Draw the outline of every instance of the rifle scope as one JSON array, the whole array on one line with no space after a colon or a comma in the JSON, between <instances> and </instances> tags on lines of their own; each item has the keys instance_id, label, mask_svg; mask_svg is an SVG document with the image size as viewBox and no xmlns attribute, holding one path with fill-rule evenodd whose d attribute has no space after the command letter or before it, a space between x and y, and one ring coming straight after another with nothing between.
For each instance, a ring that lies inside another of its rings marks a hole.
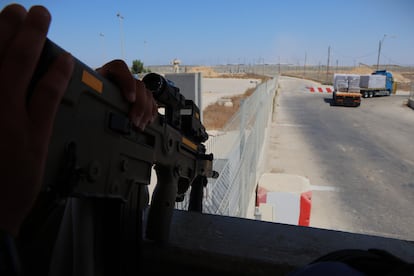
<instances>
[{"instance_id":1,"label":"rifle scope","mask_svg":"<svg viewBox=\"0 0 414 276\"><path fill-rule=\"evenodd\" d=\"M142 80L145 84L146 88L152 92L155 99L167 107L177 110L185 107L185 98L180 92L179 88L175 86L169 81L162 76L156 73L150 73L145 75Z\"/></svg>"}]
</instances>

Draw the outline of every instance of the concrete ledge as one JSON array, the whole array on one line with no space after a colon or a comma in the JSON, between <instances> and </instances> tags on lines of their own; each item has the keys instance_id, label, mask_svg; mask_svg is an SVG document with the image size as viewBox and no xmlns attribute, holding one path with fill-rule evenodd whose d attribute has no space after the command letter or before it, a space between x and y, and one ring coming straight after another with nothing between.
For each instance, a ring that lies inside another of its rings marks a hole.
<instances>
[{"instance_id":1,"label":"concrete ledge","mask_svg":"<svg viewBox=\"0 0 414 276\"><path fill-rule=\"evenodd\" d=\"M145 272L166 272L171 273L176 272L182 275L206 275L210 273L230 275L283 275L296 268L304 265L321 256L336 250L345 249L365 249L374 248L383 249L409 262L414 262L414 242L388 238L307 227L303 227L284 224L266 222L240 218L194 213L176 210L174 213L169 244L164 246L158 246L149 242L144 243L143 255L141 259Z\"/></svg>"},{"instance_id":2,"label":"concrete ledge","mask_svg":"<svg viewBox=\"0 0 414 276\"><path fill-rule=\"evenodd\" d=\"M412 108L413 110L414 108L414 99L409 99L408 102L408 106Z\"/></svg>"}]
</instances>

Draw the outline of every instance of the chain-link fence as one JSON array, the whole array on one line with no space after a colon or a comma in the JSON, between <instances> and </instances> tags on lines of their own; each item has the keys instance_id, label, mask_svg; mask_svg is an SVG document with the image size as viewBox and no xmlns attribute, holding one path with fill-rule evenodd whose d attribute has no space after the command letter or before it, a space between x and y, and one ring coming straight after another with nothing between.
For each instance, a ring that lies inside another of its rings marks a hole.
<instances>
[{"instance_id":1,"label":"chain-link fence","mask_svg":"<svg viewBox=\"0 0 414 276\"><path fill-rule=\"evenodd\" d=\"M257 180L259 175L258 166L260 156L264 142L266 130L271 116L274 98L278 82L277 77L257 86L256 91L242 102L239 110L229 121L219 134L211 135L206 144L207 152L212 152L214 155L213 165L215 170L219 172L219 177L216 179L210 179L205 191L203 212L207 213L240 217L246 217L248 206L254 192ZM176 204L179 209L186 208L187 202Z\"/></svg>"}]
</instances>

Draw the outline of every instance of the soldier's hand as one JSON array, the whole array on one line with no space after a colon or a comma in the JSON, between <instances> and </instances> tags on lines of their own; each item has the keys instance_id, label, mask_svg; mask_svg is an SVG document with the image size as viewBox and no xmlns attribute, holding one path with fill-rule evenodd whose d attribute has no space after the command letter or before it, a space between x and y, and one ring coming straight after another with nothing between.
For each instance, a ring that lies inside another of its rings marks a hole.
<instances>
[{"instance_id":1,"label":"soldier's hand","mask_svg":"<svg viewBox=\"0 0 414 276\"><path fill-rule=\"evenodd\" d=\"M0 14L0 126L1 130L0 141L0 228L14 235L18 234L20 226L32 207L41 187L49 142L55 117L56 111L66 88L73 70L74 63L71 55L66 53L56 58L45 75L36 83L30 101L27 101L28 88L45 42L51 18L47 9L41 6L34 6L28 11L20 5L12 4L4 8Z\"/></svg>"},{"instance_id":2,"label":"soldier's hand","mask_svg":"<svg viewBox=\"0 0 414 276\"><path fill-rule=\"evenodd\" d=\"M158 111L156 103L151 92L147 90L143 82L134 78L123 60L114 60L97 69L97 72L106 78L109 79L119 86L123 95L131 104L131 108L129 114L129 116L134 125L142 130L157 117Z\"/></svg>"}]
</instances>

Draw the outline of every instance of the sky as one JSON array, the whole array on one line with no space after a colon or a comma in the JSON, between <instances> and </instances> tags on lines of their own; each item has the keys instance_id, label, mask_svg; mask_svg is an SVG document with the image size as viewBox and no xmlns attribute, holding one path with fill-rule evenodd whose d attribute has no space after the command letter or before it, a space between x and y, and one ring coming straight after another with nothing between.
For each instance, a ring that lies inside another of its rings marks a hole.
<instances>
[{"instance_id":1,"label":"sky","mask_svg":"<svg viewBox=\"0 0 414 276\"><path fill-rule=\"evenodd\" d=\"M235 0L111 0L30 0L14 1L0 0L1 8L13 2L28 8L34 5L44 5L52 15L52 23L47 37L86 64L95 68L113 59L123 59L131 66L133 60L141 60L145 66L154 65L169 65L173 59L179 59L182 65L251 64L265 64L326 65L329 57L331 64L352 66L361 63L372 65L377 63L380 43L381 47L380 63L414 66L414 0Z\"/></svg>"}]
</instances>

